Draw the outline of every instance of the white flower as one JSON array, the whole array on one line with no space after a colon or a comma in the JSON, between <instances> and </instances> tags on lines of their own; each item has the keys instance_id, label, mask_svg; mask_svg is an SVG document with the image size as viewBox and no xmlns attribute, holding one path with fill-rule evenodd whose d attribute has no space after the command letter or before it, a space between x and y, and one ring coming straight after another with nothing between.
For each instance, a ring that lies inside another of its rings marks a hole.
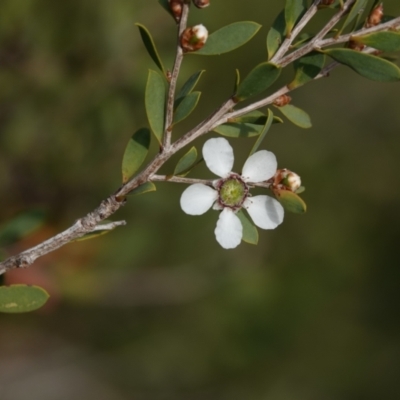
<instances>
[{"instance_id":1,"label":"white flower","mask_svg":"<svg viewBox=\"0 0 400 400\"><path fill-rule=\"evenodd\" d=\"M265 181L273 177L277 169L277 163L275 155L271 152L264 150L259 151L250 156L246 161L241 175L231 172L234 161L233 149L225 138L215 138L207 140L203 147L203 157L208 169L221 178L213 182L214 188L201 184L194 184L188 187L182 194L180 204L184 212L191 215L202 215L212 207L217 210L222 210L219 217L215 231L216 238L222 247L227 249L237 247L241 242L243 230L240 220L236 214L242 207L246 209L255 225L263 229L274 229L283 221L284 211L280 203L271 197L264 195L260 195L252 197L249 194L249 184Z\"/></svg>"}]
</instances>

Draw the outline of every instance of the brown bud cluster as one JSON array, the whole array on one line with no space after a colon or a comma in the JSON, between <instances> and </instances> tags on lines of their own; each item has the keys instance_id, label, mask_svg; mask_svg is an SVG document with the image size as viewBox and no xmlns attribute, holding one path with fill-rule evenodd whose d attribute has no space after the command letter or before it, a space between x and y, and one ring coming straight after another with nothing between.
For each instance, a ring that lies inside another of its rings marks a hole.
<instances>
[{"instance_id":1,"label":"brown bud cluster","mask_svg":"<svg viewBox=\"0 0 400 400\"><path fill-rule=\"evenodd\" d=\"M209 6L210 5L210 1L208 0L193 0L194 5L198 8L201 9Z\"/></svg>"},{"instance_id":2,"label":"brown bud cluster","mask_svg":"<svg viewBox=\"0 0 400 400\"><path fill-rule=\"evenodd\" d=\"M367 28L375 26L381 23L383 15L383 3L382 3L378 5L371 11L371 13L368 17L365 25Z\"/></svg>"},{"instance_id":3,"label":"brown bud cluster","mask_svg":"<svg viewBox=\"0 0 400 400\"><path fill-rule=\"evenodd\" d=\"M289 95L284 94L280 96L273 102L274 105L278 107L282 107L290 103L292 99L291 98Z\"/></svg>"},{"instance_id":4,"label":"brown bud cluster","mask_svg":"<svg viewBox=\"0 0 400 400\"><path fill-rule=\"evenodd\" d=\"M173 14L176 21L179 22L181 18L183 5L184 0L169 0L170 7L172 14Z\"/></svg>"},{"instance_id":5,"label":"brown bud cluster","mask_svg":"<svg viewBox=\"0 0 400 400\"><path fill-rule=\"evenodd\" d=\"M184 52L192 52L201 49L204 45L208 37L208 32L206 28L202 25L196 25L196 26L185 29L180 38L180 43L182 48Z\"/></svg>"},{"instance_id":6,"label":"brown bud cluster","mask_svg":"<svg viewBox=\"0 0 400 400\"><path fill-rule=\"evenodd\" d=\"M365 45L361 43L354 40L350 40L348 43L348 48L349 48L356 51L362 51L365 47Z\"/></svg>"}]
</instances>

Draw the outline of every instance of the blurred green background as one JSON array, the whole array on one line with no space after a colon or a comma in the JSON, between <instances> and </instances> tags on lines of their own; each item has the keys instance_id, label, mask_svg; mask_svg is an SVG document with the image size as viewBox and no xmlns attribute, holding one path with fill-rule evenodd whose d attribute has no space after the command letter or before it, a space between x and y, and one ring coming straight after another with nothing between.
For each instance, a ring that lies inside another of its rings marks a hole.
<instances>
[{"instance_id":1,"label":"blurred green background","mask_svg":"<svg viewBox=\"0 0 400 400\"><path fill-rule=\"evenodd\" d=\"M309 112L314 127L306 131L289 124L273 125L265 145L278 156L279 166L299 172L307 189L303 196L309 208L305 215L286 214L284 224L274 231L261 231L258 247L243 244L233 251L222 250L212 234L219 214L210 212L202 217L185 216L178 205L183 186L159 183L157 192L132 198L114 218L128 220L128 225L98 239L72 244L38 261L31 269L8 273L6 283L26 282L43 286L53 295L47 307L35 313L22 315L0 315L0 400L68 400L72 399L121 400L232 400L350 400L400 399L399 291L400 189L398 184L400 141L399 84L385 84L368 81L342 66L329 77L292 92L293 103ZM143 101L147 70L155 68L142 45L135 21L150 28L166 65L172 66L175 32L174 23L156 1L132 0L96 1L2 0L0 7L0 220L2 224L25 210L44 210L47 219L40 230L5 249L11 255L39 242L72 224L75 219L86 214L120 185L122 155L130 135L146 122ZM254 20L264 27L247 46L221 57L186 57L180 84L197 69L207 69L198 87L204 92L198 109L176 134L180 134L206 116L231 93L235 67L244 75L256 64L266 59L265 40L268 28L282 6L282 1L211 1L211 6L203 11L192 9L191 24L204 23L211 31L236 20ZM252 144L250 140L232 140L239 170ZM386 0L384 9L388 15L400 15L398 0ZM310 31L318 28L330 12L320 12ZM192 173L193 178L209 176L203 166ZM163 171L172 172L172 161ZM290 67L284 78L290 79Z\"/></svg>"}]
</instances>

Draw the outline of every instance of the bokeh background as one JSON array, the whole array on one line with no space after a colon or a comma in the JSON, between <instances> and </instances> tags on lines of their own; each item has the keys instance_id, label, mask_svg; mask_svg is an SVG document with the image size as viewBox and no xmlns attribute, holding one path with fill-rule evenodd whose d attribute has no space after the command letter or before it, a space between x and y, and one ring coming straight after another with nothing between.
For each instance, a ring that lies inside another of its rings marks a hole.
<instances>
[{"instance_id":1,"label":"bokeh background","mask_svg":"<svg viewBox=\"0 0 400 400\"><path fill-rule=\"evenodd\" d=\"M210 212L201 217L186 216L178 207L183 185L159 183L157 192L132 198L114 218L127 220L129 224L95 240L74 243L39 260L31 269L7 273L5 284L24 282L43 286L53 295L45 309L25 315L0 315L0 400L93 400L229 400L336 400L400 399L399 290L400 199L400 130L399 85L370 82L342 66L325 79L310 84L292 93L293 104L308 111L314 126L306 131L287 123L272 128L265 145L277 155L280 166L299 172L307 189L302 196L309 206L306 215L287 214L283 225L273 231L260 231L259 246L243 244L231 252L220 248L212 234L218 214ZM128 139L136 129L146 123L143 101L147 70L155 68L142 45L135 21L150 28L166 66L172 66L175 32L174 23L155 0L69 0L1 0L0 7L0 218L2 224L26 211L46 215L41 228L17 242L3 247L11 255L39 242L72 224L75 219L86 214L120 185L122 156ZM231 93L235 67L244 75L256 64L266 59L265 40L268 28L282 6L281 1L215 1L205 10L192 9L190 23L203 23L212 31L237 20L254 20L264 27L248 45L221 57L188 56L183 66L181 83L196 70L207 69L198 87L204 92L198 110L175 134L179 135L202 119ZM249 139L232 140L239 170L252 144ZM399 1L386 0L384 9L388 15L400 15ZM320 13L310 29L316 30L330 11ZM205 167L193 171L192 177L208 177ZM163 170L170 172L178 157ZM291 77L290 67L280 84Z\"/></svg>"}]
</instances>

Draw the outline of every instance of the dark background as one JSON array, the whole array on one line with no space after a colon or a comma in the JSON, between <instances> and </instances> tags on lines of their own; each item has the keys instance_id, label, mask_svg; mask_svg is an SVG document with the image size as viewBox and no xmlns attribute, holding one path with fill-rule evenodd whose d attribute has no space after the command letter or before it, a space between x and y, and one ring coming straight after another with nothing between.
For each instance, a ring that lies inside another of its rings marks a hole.
<instances>
[{"instance_id":1,"label":"dark background","mask_svg":"<svg viewBox=\"0 0 400 400\"><path fill-rule=\"evenodd\" d=\"M0 315L0 399L5 400L94 400L244 399L255 400L363 400L400 398L399 377L399 279L400 199L399 176L400 130L399 85L370 82L342 66L326 78L293 92L293 104L309 112L314 126L306 131L287 123L272 128L264 145L277 155L279 166L298 171L307 189L302 196L309 206L306 215L286 214L284 223L275 231L260 231L259 246L244 244L230 252L220 248L213 235L217 212L198 217L187 216L178 207L183 185L159 183L157 192L133 198L114 218L128 220L128 225L95 240L71 244L37 262L32 268L7 274L6 283L26 282L43 286L53 295L47 307L35 313L20 315ZM142 101L148 68L156 69L142 45L135 21L150 28L166 66L171 67L175 35L174 22L155 1L131 0L98 1L2 0L0 4L0 221L5 222L24 211L43 210L47 218L40 230L5 249L11 255L39 242L72 224L74 220L92 210L120 185L122 156L130 134L147 122ZM245 75L256 64L266 60L265 39L269 26L281 8L281 1L211 1L211 6L203 11L192 9L191 24L204 23L211 32L236 20L254 20L264 27L248 45L221 57L188 56L183 66L181 83L197 69L207 69L198 87L204 92L198 109L176 134L181 134L206 116L231 93L235 67ZM239 170L252 144L249 139L232 140ZM398 0L384 1L387 15L400 15ZM309 31L321 26L329 11L321 11ZM207 177L203 166L192 173L192 177ZM291 78L290 66L280 84ZM175 165L171 162L163 171L169 173Z\"/></svg>"}]
</instances>

